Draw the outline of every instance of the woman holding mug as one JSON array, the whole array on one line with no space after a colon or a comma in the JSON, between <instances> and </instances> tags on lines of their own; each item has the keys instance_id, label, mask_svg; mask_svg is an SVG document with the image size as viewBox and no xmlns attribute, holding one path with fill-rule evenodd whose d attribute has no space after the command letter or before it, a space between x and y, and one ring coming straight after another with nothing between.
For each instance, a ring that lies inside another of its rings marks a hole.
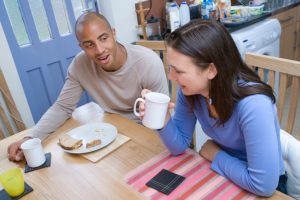
<instances>
[{"instance_id":1,"label":"woman holding mug","mask_svg":"<svg viewBox=\"0 0 300 200\"><path fill-rule=\"evenodd\" d=\"M167 58L170 68L169 79L175 80L180 87L178 91L175 112L172 117L168 114L163 128L157 131L165 145L173 155L181 154L189 147L192 140L196 121L198 120L204 131L212 140L208 140L202 147L200 151L201 156L210 161L212 169L241 187L255 194L263 196L270 196L280 184L280 180L286 180L279 138L280 126L277 117L274 94L272 88L266 84L252 71L244 63L234 42L227 30L219 23L210 21L194 20L171 33L166 40L167 48ZM174 104L170 102L169 109L173 108ZM144 111L144 105L140 105L141 110ZM144 89L142 96L148 91Z\"/></svg>"}]
</instances>

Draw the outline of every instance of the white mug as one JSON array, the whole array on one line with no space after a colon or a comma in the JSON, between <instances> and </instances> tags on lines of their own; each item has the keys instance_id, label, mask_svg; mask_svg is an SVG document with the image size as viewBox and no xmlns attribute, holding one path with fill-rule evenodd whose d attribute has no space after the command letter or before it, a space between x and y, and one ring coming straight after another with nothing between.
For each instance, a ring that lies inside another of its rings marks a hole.
<instances>
[{"instance_id":1,"label":"white mug","mask_svg":"<svg viewBox=\"0 0 300 200\"><path fill-rule=\"evenodd\" d=\"M134 113L137 117L141 115L136 111L136 107L138 102L143 102L145 105L145 113L142 122L146 127L153 129L159 129L163 127L168 108L168 104L170 101L170 97L164 94L155 92L150 92L145 95L145 100L141 98L139 98L135 101L134 108Z\"/></svg>"},{"instance_id":2,"label":"white mug","mask_svg":"<svg viewBox=\"0 0 300 200\"><path fill-rule=\"evenodd\" d=\"M21 144L21 149L22 149L26 160L29 167L37 167L42 165L46 160L44 152L42 147L41 140L38 138L35 138L27 140Z\"/></svg>"}]
</instances>

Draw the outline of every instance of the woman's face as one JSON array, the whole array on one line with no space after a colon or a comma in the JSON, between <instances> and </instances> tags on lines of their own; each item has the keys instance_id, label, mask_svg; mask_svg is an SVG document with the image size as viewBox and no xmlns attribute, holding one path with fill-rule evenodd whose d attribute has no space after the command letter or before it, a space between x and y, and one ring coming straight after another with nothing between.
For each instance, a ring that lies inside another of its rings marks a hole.
<instances>
[{"instance_id":1,"label":"woman's face","mask_svg":"<svg viewBox=\"0 0 300 200\"><path fill-rule=\"evenodd\" d=\"M216 70L215 66L211 63L210 66L203 70L196 66L192 61L191 57L185 55L180 53L171 47L167 47L167 59L170 69L168 77L171 81L172 80L176 81L181 88L184 95L193 95L200 94L208 98L209 96L209 84L210 80L214 78L216 74Z\"/></svg>"}]
</instances>

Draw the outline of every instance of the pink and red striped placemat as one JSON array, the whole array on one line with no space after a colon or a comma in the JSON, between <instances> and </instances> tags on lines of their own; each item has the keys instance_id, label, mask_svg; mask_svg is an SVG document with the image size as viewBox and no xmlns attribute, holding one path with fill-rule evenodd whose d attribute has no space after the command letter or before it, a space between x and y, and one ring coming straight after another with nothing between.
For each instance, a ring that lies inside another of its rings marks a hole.
<instances>
[{"instance_id":1,"label":"pink and red striped placemat","mask_svg":"<svg viewBox=\"0 0 300 200\"><path fill-rule=\"evenodd\" d=\"M225 178L210 169L210 163L204 159L192 150L188 149L184 154L174 157L167 151L165 151L151 159L142 165L128 173L125 177L126 182L135 189L147 197L154 200L159 199L202 199L206 200L217 199L231 199L235 200L242 199L255 199L256 196L240 188ZM161 169L165 169L186 177L179 187L177 188L170 194L168 196L153 189L145 185L148 181L158 173Z\"/></svg>"}]
</instances>

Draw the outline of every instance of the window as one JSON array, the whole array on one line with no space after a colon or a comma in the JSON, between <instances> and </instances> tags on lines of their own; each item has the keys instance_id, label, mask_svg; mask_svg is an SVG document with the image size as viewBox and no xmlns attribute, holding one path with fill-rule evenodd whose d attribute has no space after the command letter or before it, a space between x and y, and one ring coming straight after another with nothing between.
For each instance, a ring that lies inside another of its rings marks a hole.
<instances>
[{"instance_id":1,"label":"window","mask_svg":"<svg viewBox=\"0 0 300 200\"><path fill-rule=\"evenodd\" d=\"M28 34L26 30L24 21L18 2L18 0L4 0L5 7L7 11L8 16L16 39L19 46L30 44L30 40L28 36Z\"/></svg>"},{"instance_id":2,"label":"window","mask_svg":"<svg viewBox=\"0 0 300 200\"><path fill-rule=\"evenodd\" d=\"M51 0L51 2L56 21L60 35L66 35L72 32L72 30L69 19L64 0Z\"/></svg>"},{"instance_id":3,"label":"window","mask_svg":"<svg viewBox=\"0 0 300 200\"><path fill-rule=\"evenodd\" d=\"M42 0L28 0L28 1L31 11L34 21L39 38L42 41L51 39L51 33L47 17Z\"/></svg>"}]
</instances>

